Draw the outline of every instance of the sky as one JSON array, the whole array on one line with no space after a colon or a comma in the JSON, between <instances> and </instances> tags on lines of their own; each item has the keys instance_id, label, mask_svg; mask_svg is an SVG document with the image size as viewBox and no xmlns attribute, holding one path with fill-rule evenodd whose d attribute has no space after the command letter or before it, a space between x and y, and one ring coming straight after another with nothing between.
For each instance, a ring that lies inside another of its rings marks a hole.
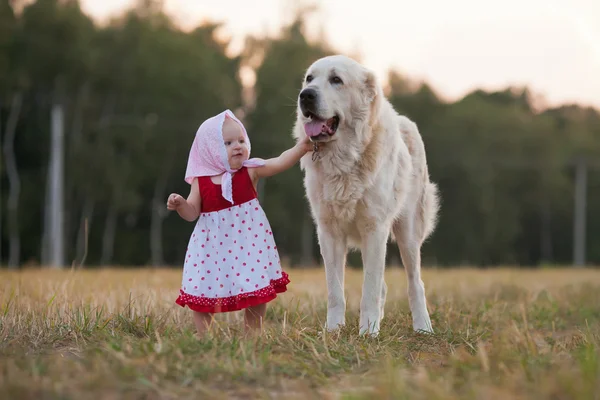
<instances>
[{"instance_id":1,"label":"sky","mask_svg":"<svg viewBox=\"0 0 600 400\"><path fill-rule=\"evenodd\" d=\"M510 86L527 86L549 106L573 102L600 108L600 0L506 0L499 2L472 0L414 0L410 2L387 0L303 0L304 4L318 4L318 9L310 17L308 26L310 39L317 40L323 38L340 53L358 57L362 63L373 70L384 82L390 67L412 79L426 81L444 99L455 100L476 88L498 90ZM296 0L257 0L252 2L240 0L165 0L165 11L187 29L207 20L223 22L224 26L220 34L231 40L229 52L234 55L241 50L246 35L277 35L281 26L290 22ZM82 7L89 14L102 20L130 5L130 0L81 0Z\"/></svg>"}]
</instances>

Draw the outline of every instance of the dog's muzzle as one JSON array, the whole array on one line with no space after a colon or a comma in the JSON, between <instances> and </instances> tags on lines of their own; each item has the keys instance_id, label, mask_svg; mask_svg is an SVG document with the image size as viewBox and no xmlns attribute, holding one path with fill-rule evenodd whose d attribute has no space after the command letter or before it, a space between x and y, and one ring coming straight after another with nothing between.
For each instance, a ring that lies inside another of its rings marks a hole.
<instances>
[{"instance_id":1,"label":"dog's muzzle","mask_svg":"<svg viewBox=\"0 0 600 400\"><path fill-rule=\"evenodd\" d=\"M301 110L306 117L308 113L315 113L315 109L317 104L317 91L311 88L307 88L301 91L299 96L300 102L300 106Z\"/></svg>"}]
</instances>

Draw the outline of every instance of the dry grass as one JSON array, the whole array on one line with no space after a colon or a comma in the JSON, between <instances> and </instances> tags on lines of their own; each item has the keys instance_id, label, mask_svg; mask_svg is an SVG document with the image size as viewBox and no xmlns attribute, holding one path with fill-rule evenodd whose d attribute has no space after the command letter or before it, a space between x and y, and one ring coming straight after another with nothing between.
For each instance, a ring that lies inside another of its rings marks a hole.
<instances>
[{"instance_id":1,"label":"dry grass","mask_svg":"<svg viewBox=\"0 0 600 400\"><path fill-rule=\"evenodd\" d=\"M403 269L394 268L386 272L389 291L382 332L377 339L359 338L357 332L361 271L348 271L346 288L348 299L347 327L338 334L324 334L322 328L326 311L326 293L323 270L290 270L291 289L270 304L265 335L257 340L242 340L240 333L240 312L218 317L220 327L213 339L195 340L189 310L174 305L180 281L179 270L110 270L73 272L30 269L20 273L0 272L0 399L59 399L284 398L369 399L374 398L443 399L600 399L600 274L598 270L482 271L475 270L425 271L424 276L435 334L427 337L412 332Z\"/></svg>"}]
</instances>

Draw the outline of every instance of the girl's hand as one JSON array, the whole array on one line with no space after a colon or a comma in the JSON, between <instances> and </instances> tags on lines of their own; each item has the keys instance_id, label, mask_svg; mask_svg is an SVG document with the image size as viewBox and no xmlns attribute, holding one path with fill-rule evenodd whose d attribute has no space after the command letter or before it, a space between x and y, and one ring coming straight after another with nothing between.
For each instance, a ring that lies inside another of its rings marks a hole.
<instances>
[{"instance_id":1,"label":"girl's hand","mask_svg":"<svg viewBox=\"0 0 600 400\"><path fill-rule=\"evenodd\" d=\"M172 210L176 210L180 208L185 203L185 199L180 195L175 193L172 193L168 198L167 205L167 209Z\"/></svg>"},{"instance_id":2,"label":"girl's hand","mask_svg":"<svg viewBox=\"0 0 600 400\"><path fill-rule=\"evenodd\" d=\"M168 210L174 210L178 213L180 217L187 221L191 222L195 220L199 217L202 203L199 191L198 178L195 176L191 183L190 193L187 199L176 193L170 194L167 201L167 206Z\"/></svg>"},{"instance_id":3,"label":"girl's hand","mask_svg":"<svg viewBox=\"0 0 600 400\"><path fill-rule=\"evenodd\" d=\"M297 142L297 146L299 146L302 150L302 151L306 153L307 152L313 151L314 147L314 145L311 141L309 137L305 135L302 139Z\"/></svg>"}]
</instances>

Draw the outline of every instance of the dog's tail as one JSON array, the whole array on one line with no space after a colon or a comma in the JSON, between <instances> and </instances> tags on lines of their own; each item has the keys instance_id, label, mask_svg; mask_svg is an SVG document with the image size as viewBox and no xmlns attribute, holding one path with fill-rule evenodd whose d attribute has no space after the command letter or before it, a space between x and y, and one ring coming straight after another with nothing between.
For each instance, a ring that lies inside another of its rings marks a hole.
<instances>
[{"instance_id":1,"label":"dog's tail","mask_svg":"<svg viewBox=\"0 0 600 400\"><path fill-rule=\"evenodd\" d=\"M422 193L417 211L417 217L419 220L416 226L421 228L421 232L417 232L417 236L421 238L421 242L424 242L431 234L434 230L437 224L440 206L439 193L438 186L429 180L426 184Z\"/></svg>"}]
</instances>

